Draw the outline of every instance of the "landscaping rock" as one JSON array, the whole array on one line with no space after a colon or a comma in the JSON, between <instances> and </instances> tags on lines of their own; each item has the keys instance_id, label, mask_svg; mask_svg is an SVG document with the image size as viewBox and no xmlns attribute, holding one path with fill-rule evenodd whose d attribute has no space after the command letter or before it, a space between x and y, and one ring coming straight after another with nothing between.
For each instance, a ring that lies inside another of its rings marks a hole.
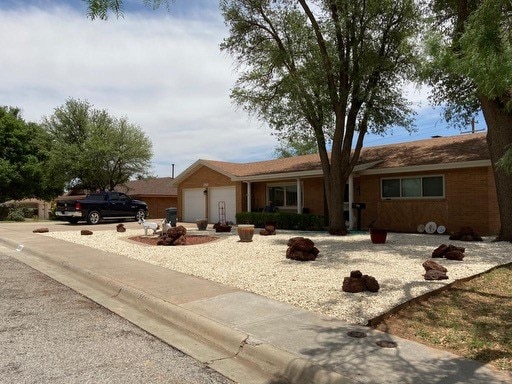
<instances>
[{"instance_id":1,"label":"landscaping rock","mask_svg":"<svg viewBox=\"0 0 512 384\"><path fill-rule=\"evenodd\" d=\"M432 252L432 258L442 258L445 254L449 250L447 245L446 244L442 244Z\"/></svg>"},{"instance_id":2,"label":"landscaping rock","mask_svg":"<svg viewBox=\"0 0 512 384\"><path fill-rule=\"evenodd\" d=\"M378 282L374 277L367 275L363 275L362 279L363 279L365 283L366 289L367 290L371 292L378 292L380 288L380 286Z\"/></svg>"},{"instance_id":3,"label":"landscaping rock","mask_svg":"<svg viewBox=\"0 0 512 384\"><path fill-rule=\"evenodd\" d=\"M40 228L33 230L33 233L45 233L49 232L49 229L45 227L41 228Z\"/></svg>"},{"instance_id":4,"label":"landscaping rock","mask_svg":"<svg viewBox=\"0 0 512 384\"><path fill-rule=\"evenodd\" d=\"M276 229L277 227L276 222L268 222L265 224L265 228L260 231L260 235L266 236L271 235L275 235L276 233Z\"/></svg>"},{"instance_id":5,"label":"landscaping rock","mask_svg":"<svg viewBox=\"0 0 512 384\"><path fill-rule=\"evenodd\" d=\"M424 276L425 280L441 280L448 279L446 272L443 272L439 270L432 269L427 271L426 272Z\"/></svg>"},{"instance_id":6,"label":"landscaping rock","mask_svg":"<svg viewBox=\"0 0 512 384\"><path fill-rule=\"evenodd\" d=\"M357 293L362 292L366 290L366 286L365 281L361 278L345 277L343 281L342 290L342 291L350 293Z\"/></svg>"},{"instance_id":7,"label":"landscaping rock","mask_svg":"<svg viewBox=\"0 0 512 384\"><path fill-rule=\"evenodd\" d=\"M116 230L118 232L126 232L126 228L125 228L123 223L119 223L118 225L117 223Z\"/></svg>"},{"instance_id":8,"label":"landscaping rock","mask_svg":"<svg viewBox=\"0 0 512 384\"><path fill-rule=\"evenodd\" d=\"M319 254L319 250L314 246L314 242L308 238L300 237L295 237L288 240L288 248L286 252L286 258L301 261L310 261L315 260L318 254Z\"/></svg>"},{"instance_id":9,"label":"landscaping rock","mask_svg":"<svg viewBox=\"0 0 512 384\"><path fill-rule=\"evenodd\" d=\"M184 226L180 226L168 228L167 232L161 234L158 239L157 245L165 245L169 246L176 245L186 245L186 236L187 230Z\"/></svg>"},{"instance_id":10,"label":"landscaping rock","mask_svg":"<svg viewBox=\"0 0 512 384\"><path fill-rule=\"evenodd\" d=\"M451 260L455 260L462 261L465 255L464 254L464 253L458 250L452 250L454 251L450 251L445 254L445 258Z\"/></svg>"},{"instance_id":11,"label":"landscaping rock","mask_svg":"<svg viewBox=\"0 0 512 384\"><path fill-rule=\"evenodd\" d=\"M426 260L422 265L425 269L427 273L430 270L437 270L446 273L447 271L447 269L445 267L430 259L428 260Z\"/></svg>"},{"instance_id":12,"label":"landscaping rock","mask_svg":"<svg viewBox=\"0 0 512 384\"><path fill-rule=\"evenodd\" d=\"M374 277L367 275L363 275L361 271L355 270L350 272L350 276L344 278L342 287L342 291L352 293L356 293L365 291L376 292L381 288L378 282Z\"/></svg>"},{"instance_id":13,"label":"landscaping rock","mask_svg":"<svg viewBox=\"0 0 512 384\"><path fill-rule=\"evenodd\" d=\"M92 231L88 230L81 230L81 235L92 235L93 233Z\"/></svg>"},{"instance_id":14,"label":"landscaping rock","mask_svg":"<svg viewBox=\"0 0 512 384\"><path fill-rule=\"evenodd\" d=\"M219 222L213 225L213 227L217 233L220 232L230 232L232 228L231 226L227 224L223 224Z\"/></svg>"},{"instance_id":15,"label":"landscaping rock","mask_svg":"<svg viewBox=\"0 0 512 384\"><path fill-rule=\"evenodd\" d=\"M474 231L472 227L467 226L459 228L459 231L452 233L449 238L450 240L471 241L483 241L482 237L477 233Z\"/></svg>"}]
</instances>

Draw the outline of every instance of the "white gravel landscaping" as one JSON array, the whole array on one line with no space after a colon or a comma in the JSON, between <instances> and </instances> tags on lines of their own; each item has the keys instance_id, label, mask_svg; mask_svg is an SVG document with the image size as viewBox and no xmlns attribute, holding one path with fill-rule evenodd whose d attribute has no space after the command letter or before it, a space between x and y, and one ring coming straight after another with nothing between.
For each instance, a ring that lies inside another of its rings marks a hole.
<instances>
[{"instance_id":1,"label":"white gravel landscaping","mask_svg":"<svg viewBox=\"0 0 512 384\"><path fill-rule=\"evenodd\" d=\"M410 234L389 233L386 244L372 244L367 233L338 237L316 232L279 231L275 236L262 236L255 234L252 242L240 242L234 228L231 234L208 232L221 238L217 241L191 246L149 246L128 241L127 238L144 234L143 230L128 229L124 234L114 231L95 231L92 236L81 236L80 231L50 232L43 235L64 240L154 264L228 285L356 324L367 324L369 320L387 312L398 305L457 280L484 272L498 265L512 263L512 243L493 242L487 237L484 242L471 242L451 241L444 235ZM449 280L435 281L424 281L422 263L430 257L433 250L443 243L466 247L464 261L436 260L448 269ZM285 259L288 238L302 236L312 239L320 252L316 261L302 262ZM381 288L378 293L346 293L341 290L343 280L353 269L377 278ZM188 234L207 234L203 232L189 230Z\"/></svg>"}]
</instances>

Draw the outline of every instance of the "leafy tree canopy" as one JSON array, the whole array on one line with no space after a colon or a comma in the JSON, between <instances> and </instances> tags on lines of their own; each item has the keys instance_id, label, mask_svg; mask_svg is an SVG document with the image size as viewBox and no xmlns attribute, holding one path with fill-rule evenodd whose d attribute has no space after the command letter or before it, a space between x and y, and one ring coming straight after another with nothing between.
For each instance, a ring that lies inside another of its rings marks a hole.
<instances>
[{"instance_id":1,"label":"leafy tree canopy","mask_svg":"<svg viewBox=\"0 0 512 384\"><path fill-rule=\"evenodd\" d=\"M101 20L107 20L110 12L114 14L117 17L123 17L124 11L124 2L121 0L84 0L87 4L87 16L93 20L97 18ZM169 8L169 3L175 0L140 0L146 6L151 6L154 10L162 6Z\"/></svg>"},{"instance_id":2,"label":"leafy tree canopy","mask_svg":"<svg viewBox=\"0 0 512 384\"><path fill-rule=\"evenodd\" d=\"M0 107L0 202L14 199L35 198L50 199L62 192L62 186L45 178L45 162L47 158L48 146L50 142L47 134L38 124L27 122L21 117L21 113L18 108Z\"/></svg>"},{"instance_id":3,"label":"leafy tree canopy","mask_svg":"<svg viewBox=\"0 0 512 384\"><path fill-rule=\"evenodd\" d=\"M345 184L357 161L366 131L381 132L393 125L410 127L412 111L408 101L403 97L402 84L413 75L415 64L415 36L419 27L420 13L414 1L402 0L366 0L361 2L334 0L221 0L221 10L229 29L229 35L221 46L239 65L240 75L231 95L237 104L271 125L277 136L284 140L311 137L315 139L322 165L329 217L329 230L333 235L346 233L343 215L343 196ZM327 144L332 144L331 156L327 152Z\"/></svg>"},{"instance_id":4,"label":"leafy tree canopy","mask_svg":"<svg viewBox=\"0 0 512 384\"><path fill-rule=\"evenodd\" d=\"M53 115L43 120L43 125L53 142L48 164L48 171L54 178L59 180L69 188L113 190L116 185L124 183L133 177L144 176L149 174L150 163L152 155L152 145L150 140L139 127L128 122L127 118L115 118L109 115L107 111L94 109L87 101L68 99L63 106L56 108Z\"/></svg>"}]
</instances>

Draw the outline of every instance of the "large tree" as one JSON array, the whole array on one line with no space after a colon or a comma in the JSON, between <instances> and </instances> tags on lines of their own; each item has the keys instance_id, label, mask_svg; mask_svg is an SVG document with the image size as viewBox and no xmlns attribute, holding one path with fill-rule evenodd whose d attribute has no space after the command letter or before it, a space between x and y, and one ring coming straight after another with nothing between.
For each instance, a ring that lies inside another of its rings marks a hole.
<instances>
[{"instance_id":1,"label":"large tree","mask_svg":"<svg viewBox=\"0 0 512 384\"><path fill-rule=\"evenodd\" d=\"M109 115L107 111L94 109L87 101L68 99L64 105L55 109L53 115L44 119L42 124L50 136L53 142L48 164L48 172L56 179L66 184L67 188L71 188L113 190L117 185L125 183L131 178L149 174L150 162L152 155L152 145L150 140L138 126L129 123L126 118L115 118Z\"/></svg>"},{"instance_id":2,"label":"large tree","mask_svg":"<svg viewBox=\"0 0 512 384\"><path fill-rule=\"evenodd\" d=\"M431 5L435 17L430 35L434 37L430 43L430 54L432 59L427 72L430 83L434 88L434 100L447 105L446 114L447 118L466 122L480 107L487 125L487 141L495 179L501 225L497 240L512 241L512 156L511 152L512 148L512 3L508 0L432 0Z\"/></svg>"},{"instance_id":3,"label":"large tree","mask_svg":"<svg viewBox=\"0 0 512 384\"><path fill-rule=\"evenodd\" d=\"M230 53L238 64L241 74L231 94L235 102L271 125L277 133L287 137L306 132L316 140L324 177L324 187L329 217L329 233L334 234L346 234L343 208L345 185L358 159L367 131L380 132L393 125L409 126L411 109L402 92L403 83L412 73L415 62L415 37L420 24L419 10L413 0L365 0L359 1L321 0L316 1L296 0L222 0L220 6L231 35L223 41L222 49ZM331 142L330 154L326 145Z\"/></svg>"},{"instance_id":4,"label":"large tree","mask_svg":"<svg viewBox=\"0 0 512 384\"><path fill-rule=\"evenodd\" d=\"M0 202L12 199L35 198L50 199L62 192L62 187L52 179L45 177L45 164L50 141L44 130L37 124L24 121L18 108L0 107Z\"/></svg>"}]
</instances>

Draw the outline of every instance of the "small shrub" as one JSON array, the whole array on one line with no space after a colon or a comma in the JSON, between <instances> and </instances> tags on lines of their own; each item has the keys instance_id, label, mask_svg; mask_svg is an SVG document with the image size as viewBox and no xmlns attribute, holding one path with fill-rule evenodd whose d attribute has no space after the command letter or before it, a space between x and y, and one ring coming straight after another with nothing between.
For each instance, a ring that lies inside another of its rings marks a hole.
<instances>
[{"instance_id":1,"label":"small shrub","mask_svg":"<svg viewBox=\"0 0 512 384\"><path fill-rule=\"evenodd\" d=\"M6 219L9 221L15 221L20 222L25 221L25 210L23 207L15 206L14 206L9 209Z\"/></svg>"},{"instance_id":2,"label":"small shrub","mask_svg":"<svg viewBox=\"0 0 512 384\"><path fill-rule=\"evenodd\" d=\"M308 214L285 213L277 212L279 213L257 212L242 212L236 214L237 224L253 224L258 228L264 228L266 222L276 222L278 229L307 230L315 231L316 230L323 230L324 224L324 220L323 216Z\"/></svg>"}]
</instances>

